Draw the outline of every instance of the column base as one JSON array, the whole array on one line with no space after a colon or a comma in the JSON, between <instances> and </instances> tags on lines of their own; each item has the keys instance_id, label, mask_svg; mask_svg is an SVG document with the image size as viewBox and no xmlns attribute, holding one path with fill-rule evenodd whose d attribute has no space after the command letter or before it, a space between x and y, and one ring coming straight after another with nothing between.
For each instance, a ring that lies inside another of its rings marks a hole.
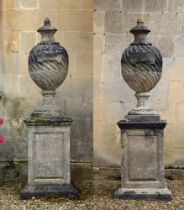
<instances>
[{"instance_id":1,"label":"column base","mask_svg":"<svg viewBox=\"0 0 184 210\"><path fill-rule=\"evenodd\" d=\"M24 200L27 200L32 198L33 197L37 198L46 197L57 197L74 198L72 199L77 198L79 197L79 193L78 191L73 185L69 184L65 184L61 185L39 185L32 187L34 188L30 190L28 186L26 186L21 190L20 194L20 198Z\"/></svg>"},{"instance_id":2,"label":"column base","mask_svg":"<svg viewBox=\"0 0 184 210\"><path fill-rule=\"evenodd\" d=\"M162 189L145 189L147 188L138 189L134 188L136 189L130 188L132 189L126 188L119 188L115 193L113 197L116 199L129 200L159 200L168 201L172 200L171 192L166 188Z\"/></svg>"}]
</instances>

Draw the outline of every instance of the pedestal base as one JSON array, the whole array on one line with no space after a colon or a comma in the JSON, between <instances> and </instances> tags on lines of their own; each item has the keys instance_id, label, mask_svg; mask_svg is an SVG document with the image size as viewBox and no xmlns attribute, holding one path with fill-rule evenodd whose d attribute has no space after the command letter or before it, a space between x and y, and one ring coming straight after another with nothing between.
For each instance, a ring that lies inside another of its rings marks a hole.
<instances>
[{"instance_id":1,"label":"pedestal base","mask_svg":"<svg viewBox=\"0 0 184 210\"><path fill-rule=\"evenodd\" d=\"M61 185L41 185L35 186L31 191L28 186L26 186L21 190L20 197L21 199L26 200L30 199L33 197L37 198L46 197L60 197L73 198L77 198L79 197L79 193L78 191L73 185L69 184L65 184Z\"/></svg>"},{"instance_id":2,"label":"pedestal base","mask_svg":"<svg viewBox=\"0 0 184 210\"><path fill-rule=\"evenodd\" d=\"M121 140L123 151L122 155L121 172L121 187L114 195L115 198L124 199L135 199L158 200L171 200L171 194L164 179L164 153L163 155L164 147L163 149L164 144L163 139L164 133L164 129L166 125L166 121L162 121L159 116L155 115L128 115L128 119L117 122L121 130Z\"/></svg>"},{"instance_id":3,"label":"pedestal base","mask_svg":"<svg viewBox=\"0 0 184 210\"><path fill-rule=\"evenodd\" d=\"M21 199L28 199L32 197L53 196L76 197L78 194L77 190L71 185L70 170L70 127L72 120L69 118L60 116L60 118L49 118L51 119L34 118L26 119L25 121L27 128L28 152L28 182L27 186L21 192Z\"/></svg>"},{"instance_id":4,"label":"pedestal base","mask_svg":"<svg viewBox=\"0 0 184 210\"><path fill-rule=\"evenodd\" d=\"M172 200L171 192L166 188L164 189L150 189L146 188L142 189L135 189L133 188L129 189L125 188L121 188L117 190L114 195L114 198L118 199L129 200L127 199L140 200L161 200L168 201Z\"/></svg>"}]
</instances>

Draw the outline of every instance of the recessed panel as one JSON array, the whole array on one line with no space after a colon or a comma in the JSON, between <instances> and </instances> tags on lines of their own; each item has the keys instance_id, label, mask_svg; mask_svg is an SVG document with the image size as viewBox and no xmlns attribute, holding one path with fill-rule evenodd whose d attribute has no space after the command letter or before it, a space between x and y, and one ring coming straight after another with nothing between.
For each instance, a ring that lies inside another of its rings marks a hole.
<instances>
[{"instance_id":1,"label":"recessed panel","mask_svg":"<svg viewBox=\"0 0 184 210\"><path fill-rule=\"evenodd\" d=\"M157 154L157 137L155 136L128 136L128 175L129 180L133 180L137 181L144 180L156 180L157 178L158 171Z\"/></svg>"},{"instance_id":2,"label":"recessed panel","mask_svg":"<svg viewBox=\"0 0 184 210\"><path fill-rule=\"evenodd\" d=\"M35 178L62 178L63 176L63 170L64 154L63 147L64 149L63 133L38 133L40 134L35 134L35 138L34 145L35 146L34 151L34 155L33 159L35 159L34 163L35 175L34 173Z\"/></svg>"}]
</instances>

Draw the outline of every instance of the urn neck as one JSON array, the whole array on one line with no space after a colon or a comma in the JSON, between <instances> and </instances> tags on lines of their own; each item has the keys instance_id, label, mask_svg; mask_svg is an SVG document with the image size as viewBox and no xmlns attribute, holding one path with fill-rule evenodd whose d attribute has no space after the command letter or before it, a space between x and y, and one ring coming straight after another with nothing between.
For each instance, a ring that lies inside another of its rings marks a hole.
<instances>
[{"instance_id":1,"label":"urn neck","mask_svg":"<svg viewBox=\"0 0 184 210\"><path fill-rule=\"evenodd\" d=\"M57 30L56 28L51 26L51 23L49 19L47 17L44 21L44 25L40 28L37 30L40 34L41 34L42 38L41 42L55 42L54 35L55 34Z\"/></svg>"}]
</instances>

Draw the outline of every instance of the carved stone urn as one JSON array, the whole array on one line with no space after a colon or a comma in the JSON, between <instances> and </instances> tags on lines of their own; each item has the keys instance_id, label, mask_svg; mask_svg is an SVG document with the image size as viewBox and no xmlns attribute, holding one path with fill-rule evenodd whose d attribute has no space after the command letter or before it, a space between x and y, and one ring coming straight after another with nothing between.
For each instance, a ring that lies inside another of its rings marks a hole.
<instances>
[{"instance_id":1,"label":"carved stone urn","mask_svg":"<svg viewBox=\"0 0 184 210\"><path fill-rule=\"evenodd\" d=\"M57 118L62 115L61 111L56 107L54 99L55 95L55 90L62 84L66 77L68 72L68 67L69 61L67 52L64 47L61 46L60 43L56 42L54 38L54 35L57 29L51 26L50 20L47 17L44 21L44 25L40 28L37 31L41 34L42 38L40 43L39 43L30 51L28 65L29 63L29 73L32 79L36 84L36 85L42 89L43 101L41 105L32 113L32 117L44 117L48 118L53 117Z\"/></svg>"},{"instance_id":2,"label":"carved stone urn","mask_svg":"<svg viewBox=\"0 0 184 210\"><path fill-rule=\"evenodd\" d=\"M133 115L157 115L157 113L151 109L150 109L148 105L147 100L150 96L149 91L153 89L161 78L162 70L162 57L158 49L152 46L152 44L147 41L147 35L150 31L144 24L143 19L138 19L136 26L129 31L134 35L134 40L126 50L123 53L121 61L122 75L124 79L131 89L133 89L136 93L135 95L137 99L137 107L129 112L127 118Z\"/></svg>"}]
</instances>

